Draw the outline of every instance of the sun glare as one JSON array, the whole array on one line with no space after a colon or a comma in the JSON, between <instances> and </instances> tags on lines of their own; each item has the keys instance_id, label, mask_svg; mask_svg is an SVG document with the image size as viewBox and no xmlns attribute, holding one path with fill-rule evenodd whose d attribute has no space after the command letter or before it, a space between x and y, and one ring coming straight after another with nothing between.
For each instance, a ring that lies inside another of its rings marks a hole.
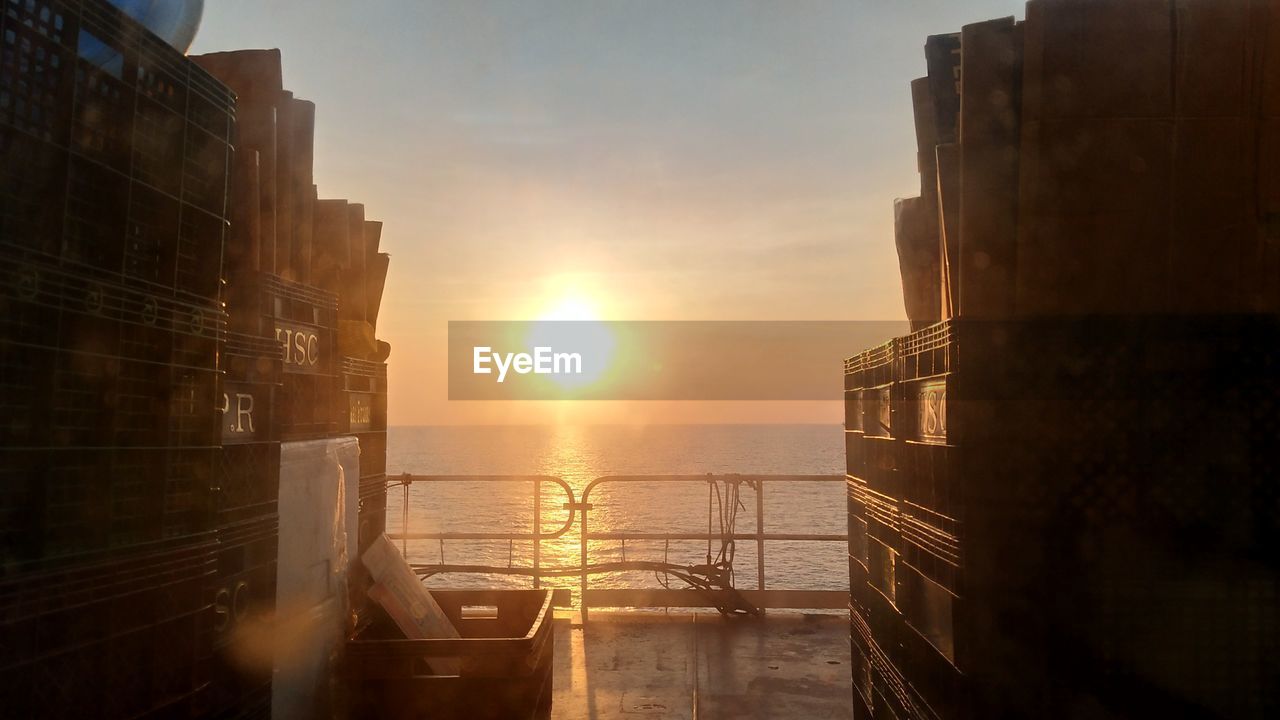
<instances>
[{"instance_id":1,"label":"sun glare","mask_svg":"<svg viewBox=\"0 0 1280 720\"><path fill-rule=\"evenodd\" d=\"M545 321L589 321L602 319L595 303L584 296L576 295L567 295L549 304L538 316L536 320Z\"/></svg>"},{"instance_id":2,"label":"sun glare","mask_svg":"<svg viewBox=\"0 0 1280 720\"><path fill-rule=\"evenodd\" d=\"M552 374L546 380L563 391L577 391L601 380L610 366L616 342L612 331L605 319L599 292L591 292L590 283L584 283L581 277L547 277L547 300L534 315L535 322L526 341L528 347L544 347L580 353L583 358L580 372Z\"/></svg>"},{"instance_id":3,"label":"sun glare","mask_svg":"<svg viewBox=\"0 0 1280 720\"><path fill-rule=\"evenodd\" d=\"M542 277L538 283L540 291L532 304L532 319L539 321L604 321L610 313L611 304L607 302L603 284L598 276L589 272L552 273Z\"/></svg>"}]
</instances>

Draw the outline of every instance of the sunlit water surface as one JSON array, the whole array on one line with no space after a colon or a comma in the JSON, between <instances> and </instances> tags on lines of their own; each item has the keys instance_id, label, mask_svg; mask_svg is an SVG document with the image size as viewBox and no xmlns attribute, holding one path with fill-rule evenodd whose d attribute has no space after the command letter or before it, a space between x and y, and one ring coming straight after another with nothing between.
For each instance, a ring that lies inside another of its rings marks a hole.
<instances>
[{"instance_id":1,"label":"sunlit water surface","mask_svg":"<svg viewBox=\"0 0 1280 720\"><path fill-rule=\"evenodd\" d=\"M388 472L433 475L553 475L568 481L578 499L589 481L605 475L651 475L729 473L840 475L844 468L842 429L838 426L790 425L736 426L645 426L391 427L388 436ZM414 485L409 493L409 529L414 532L530 532L533 524L532 483ZM591 492L590 531L595 532L706 532L708 525L708 483L696 482L676 485L605 484ZM765 531L785 533L840 534L847 529L843 482L765 485ZM848 587L847 548L840 542L770 542L765 549L766 585L771 588L840 590ZM530 541L408 541L408 556L412 562L529 566L533 555ZM589 560L591 564L622 560L666 560L684 565L705 562L706 541L627 541L591 541ZM543 542L541 564L545 567L576 567L580 556L578 520L564 536ZM454 587L531 587L531 579L515 576L446 574L432 578L430 585ZM564 491L547 483L542 490L543 530L549 533L565 524ZM592 587L658 587L653 573L627 572L592 576ZM756 587L756 548L753 540L736 547L736 586ZM740 532L754 531L756 499L752 490L743 487L737 525ZM405 496L393 487L388 496L388 533L401 530ZM544 580L544 586L578 588L577 577ZM711 500L712 528L719 531L719 507Z\"/></svg>"}]
</instances>

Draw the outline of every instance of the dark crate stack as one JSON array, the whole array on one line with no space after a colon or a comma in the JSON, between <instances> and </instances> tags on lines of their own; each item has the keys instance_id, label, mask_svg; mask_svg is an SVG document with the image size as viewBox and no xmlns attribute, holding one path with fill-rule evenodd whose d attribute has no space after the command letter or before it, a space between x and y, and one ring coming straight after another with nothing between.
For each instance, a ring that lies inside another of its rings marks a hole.
<instances>
[{"instance_id":1,"label":"dark crate stack","mask_svg":"<svg viewBox=\"0 0 1280 720\"><path fill-rule=\"evenodd\" d=\"M0 647L0 699L9 718L69 718L200 717L208 675L209 607L203 590L215 571L216 543L209 533L92 563L34 572L0 582L0 611L5 619L0 631L6 641Z\"/></svg>"},{"instance_id":2,"label":"dark crate stack","mask_svg":"<svg viewBox=\"0 0 1280 720\"><path fill-rule=\"evenodd\" d=\"M899 552L900 522L893 433L894 409L895 343L891 341L872 348L846 360L844 382L847 505L848 515L850 598L850 621L854 702L864 714L876 705L876 692L883 694L887 686L903 684L892 676L894 666L883 657L878 642L888 644L893 629L885 608L891 604L882 594L893 592L892 564L894 555ZM867 623L875 622L879 631L873 634Z\"/></svg>"},{"instance_id":3,"label":"dark crate stack","mask_svg":"<svg viewBox=\"0 0 1280 720\"><path fill-rule=\"evenodd\" d=\"M895 204L895 235L912 330L953 317L985 319L1126 314L1243 314L1280 311L1280 148L1280 12L1270 0L1224 0L1200 3L1178 0L1031 0L1023 23L1007 18L964 25L959 33L931 36L924 45L928 75L912 82L921 195Z\"/></svg>"},{"instance_id":4,"label":"dark crate stack","mask_svg":"<svg viewBox=\"0 0 1280 720\"><path fill-rule=\"evenodd\" d=\"M339 430L339 418L335 412L335 397L340 381L340 368L336 357L337 313L337 297L334 293L269 274L257 273L228 280L228 310L234 327L246 329L253 337L270 338L275 345L272 358L280 361L279 387L275 389L270 421L279 440L288 441L331 437Z\"/></svg>"},{"instance_id":5,"label":"dark crate stack","mask_svg":"<svg viewBox=\"0 0 1280 720\"><path fill-rule=\"evenodd\" d=\"M223 461L219 478L218 520L221 526L277 513L278 485L275 480L279 462L279 429L274 417L276 396L283 380L283 354L280 344L271 339L234 333L227 333L222 360L221 436Z\"/></svg>"},{"instance_id":6,"label":"dark crate stack","mask_svg":"<svg viewBox=\"0 0 1280 720\"><path fill-rule=\"evenodd\" d=\"M282 381L283 348L274 339L228 332L223 355L221 432L222 442L217 487L217 574L212 584L213 622L213 652L210 664L211 683L207 707L213 716L238 716L255 709L260 713L270 710L272 658L261 653L262 639L269 632L275 609L279 522L278 507L280 452L279 431L274 419L275 398Z\"/></svg>"},{"instance_id":7,"label":"dark crate stack","mask_svg":"<svg viewBox=\"0 0 1280 720\"><path fill-rule=\"evenodd\" d=\"M949 442L947 397L955 348L951 323L941 323L867 351L846 361L846 387L857 388L846 392L847 422L858 420L875 435L846 430L848 458L851 603L850 610L855 700L860 716L957 717L963 665L956 655L956 622L963 623L960 589L962 558L959 494L951 478L958 455Z\"/></svg>"},{"instance_id":8,"label":"dark crate stack","mask_svg":"<svg viewBox=\"0 0 1280 720\"><path fill-rule=\"evenodd\" d=\"M274 631L279 538L279 516L272 512L253 519L218 527L216 575L211 578L213 613L211 628L212 651L207 659L210 684L203 710L211 717L269 717L274 657L269 643ZM271 479L278 477L278 468Z\"/></svg>"},{"instance_id":9,"label":"dark crate stack","mask_svg":"<svg viewBox=\"0 0 1280 720\"><path fill-rule=\"evenodd\" d=\"M303 285L278 281L268 290L274 306L275 337L284 347L284 378L278 402L278 416L282 440L294 440L334 436L337 432L339 419L333 411L334 399L340 378L337 351L336 325L337 299L334 294Z\"/></svg>"},{"instance_id":10,"label":"dark crate stack","mask_svg":"<svg viewBox=\"0 0 1280 720\"><path fill-rule=\"evenodd\" d=\"M216 624L212 712L219 716L267 716L271 706L270 667L243 662L272 619L276 589L278 536L278 498L281 444L355 434L361 443L361 510L375 505L385 471L386 413L386 354L373 339L373 326L389 256L376 252L382 224L365 220L363 206L340 200L319 200L313 177L315 106L285 90L279 51L249 50L192 57L194 61L237 92L225 296L230 329L224 385L223 443L224 480L219 532L223 542L215 600Z\"/></svg>"},{"instance_id":11,"label":"dark crate stack","mask_svg":"<svg viewBox=\"0 0 1280 720\"><path fill-rule=\"evenodd\" d=\"M11 419L0 428L3 444L5 565L12 568L76 561L209 530L214 516L210 488L218 451L218 338L224 319L216 305L193 305L43 265L0 255L0 270L7 278L0 290L2 402Z\"/></svg>"},{"instance_id":12,"label":"dark crate stack","mask_svg":"<svg viewBox=\"0 0 1280 720\"><path fill-rule=\"evenodd\" d=\"M230 215L231 233L227 256L227 304L232 330L245 335L273 339L283 351L282 383L275 393L272 420L281 441L330 437L337 431L337 418L333 416L334 396L339 376L337 348L337 278L328 273L328 247L311 242L316 230L316 190L313 179L315 106L284 89L280 55L276 50L256 50L193 56L192 60L237 92L237 121L235 129Z\"/></svg>"},{"instance_id":13,"label":"dark crate stack","mask_svg":"<svg viewBox=\"0 0 1280 720\"><path fill-rule=\"evenodd\" d=\"M895 340L888 462L895 480L884 497L867 500L867 488L886 467L854 466L850 472L851 636L855 698L861 716L962 718L1029 715L1051 708L1095 703L1127 716L1154 710L1183 717L1211 711L1234 717L1266 717L1278 702L1275 670L1259 672L1275 647L1280 582L1275 561L1261 555L1280 538L1271 437L1280 425L1279 322L1274 316L1115 316L1007 322L949 321Z\"/></svg>"},{"instance_id":14,"label":"dark crate stack","mask_svg":"<svg viewBox=\"0 0 1280 720\"><path fill-rule=\"evenodd\" d=\"M359 548L363 550L385 531L386 493L387 411L387 364L347 358L343 362L343 389L340 393L341 433L357 436L360 447Z\"/></svg>"},{"instance_id":15,"label":"dark crate stack","mask_svg":"<svg viewBox=\"0 0 1280 720\"><path fill-rule=\"evenodd\" d=\"M865 578L871 557L881 558L885 546L894 547L898 524L893 496L894 489L893 456L888 452L891 442L891 398L894 344L890 342L870 349L847 360L845 364L845 432L850 578Z\"/></svg>"},{"instance_id":16,"label":"dark crate stack","mask_svg":"<svg viewBox=\"0 0 1280 720\"><path fill-rule=\"evenodd\" d=\"M233 97L228 90L106 2L94 0L8 0L0 5L0 354L0 401L8 419L0 426L0 635L6 639L0 661L0 706L15 717L120 717L192 715L203 703L212 609L204 589L216 563L213 481L218 462L219 348L225 321L220 299Z\"/></svg>"},{"instance_id":17,"label":"dark crate stack","mask_svg":"<svg viewBox=\"0 0 1280 720\"><path fill-rule=\"evenodd\" d=\"M1280 142L1280 12L1272 1L1234 0L1219 2L1032 0L1024 23L1010 18L966 25L959 33L929 37L924 48L929 75L912 83L922 195L896 203L895 230L911 334L892 341L889 377L867 377L887 352L883 345L846 363L853 678L857 716L943 718L1070 716L1271 717L1277 713L1279 678L1271 657L1280 643L1280 567L1260 549L1274 545L1279 509L1268 440L1280 425L1275 374L1280 286L1278 154ZM868 397L889 396L887 420L868 424Z\"/></svg>"},{"instance_id":18,"label":"dark crate stack","mask_svg":"<svg viewBox=\"0 0 1280 720\"><path fill-rule=\"evenodd\" d=\"M310 157L314 107L282 90L278 52L254 51L191 58L237 93L237 122L234 129L229 215L231 223L225 263L226 303L230 330L224 355L221 471L219 477L218 533L220 544L217 575L210 587L215 614L208 713L215 717L269 717L272 697L272 654L267 643L276 619L279 535L279 478L282 441L331 437L338 424L331 410L336 376L336 294L310 283L310 210L314 202Z\"/></svg>"},{"instance_id":19,"label":"dark crate stack","mask_svg":"<svg viewBox=\"0 0 1280 720\"><path fill-rule=\"evenodd\" d=\"M234 99L222 85L104 1L4 2L0 46L0 147L5 161L0 180L0 237L6 254L201 305L218 297L224 232L229 139Z\"/></svg>"},{"instance_id":20,"label":"dark crate stack","mask_svg":"<svg viewBox=\"0 0 1280 720\"><path fill-rule=\"evenodd\" d=\"M389 257L378 251L382 223L366 220L364 206L343 200L319 199L314 182L315 106L284 89L280 52L275 50L250 50L196 56L192 59L237 92L238 98L227 278L228 311L234 331L274 339L283 349L283 376L275 398L274 417L282 441L323 438L346 432L345 358L383 362L390 349L374 341L374 329Z\"/></svg>"}]
</instances>

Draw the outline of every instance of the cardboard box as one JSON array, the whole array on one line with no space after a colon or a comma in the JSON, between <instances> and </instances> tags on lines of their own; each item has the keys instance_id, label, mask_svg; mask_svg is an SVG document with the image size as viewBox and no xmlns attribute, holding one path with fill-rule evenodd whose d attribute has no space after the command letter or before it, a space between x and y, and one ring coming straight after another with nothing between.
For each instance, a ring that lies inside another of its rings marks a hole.
<instances>
[{"instance_id":1,"label":"cardboard box","mask_svg":"<svg viewBox=\"0 0 1280 720\"><path fill-rule=\"evenodd\" d=\"M259 153L255 150L245 148L234 151L232 157L232 175L229 185L230 193L228 205L229 239L224 248L224 271L228 278L258 271L263 262L261 240L261 214Z\"/></svg>"},{"instance_id":2,"label":"cardboard box","mask_svg":"<svg viewBox=\"0 0 1280 720\"><path fill-rule=\"evenodd\" d=\"M229 87L237 96L235 145L238 150L258 152L259 176L259 232L261 252L264 257L260 270L269 273L277 272L275 255L277 222L277 137L276 104L283 92L280 51L273 50L249 50L190 56L191 60Z\"/></svg>"},{"instance_id":3,"label":"cardboard box","mask_svg":"<svg viewBox=\"0 0 1280 720\"><path fill-rule=\"evenodd\" d=\"M958 33L929 36L926 41L925 50L929 88L933 103L936 120L935 124L939 144L956 142L958 135L958 122L960 106L961 69L960 52L960 37Z\"/></svg>"},{"instance_id":4,"label":"cardboard box","mask_svg":"<svg viewBox=\"0 0 1280 720\"><path fill-rule=\"evenodd\" d=\"M348 263L341 269L342 279L339 294L339 318L345 320L364 321L366 317L367 291L365 275L366 262L365 235L365 208L363 204L351 203L348 207L348 237L349 247L347 255Z\"/></svg>"},{"instance_id":5,"label":"cardboard box","mask_svg":"<svg viewBox=\"0 0 1280 720\"><path fill-rule=\"evenodd\" d=\"M1172 208L1173 221L1169 255L1171 311L1198 313L1227 313L1247 311L1258 280L1249 269L1249 259L1257 253L1257 216L1252 210L1254 175L1252 123L1242 118L1179 118L1176 129Z\"/></svg>"},{"instance_id":6,"label":"cardboard box","mask_svg":"<svg viewBox=\"0 0 1280 720\"><path fill-rule=\"evenodd\" d=\"M1025 20L1019 24L1023 48L1023 71L1021 101L1022 105L1021 116L1023 124L1038 122L1041 118L1041 111L1043 103L1043 52L1045 25L1043 18L1043 0L1030 0L1026 5Z\"/></svg>"},{"instance_id":7,"label":"cardboard box","mask_svg":"<svg viewBox=\"0 0 1280 720\"><path fill-rule=\"evenodd\" d=\"M1262 117L1280 118L1280 4L1266 0L1257 0L1251 23L1254 27L1254 38L1252 45L1258 59L1258 85L1261 96L1260 106Z\"/></svg>"},{"instance_id":8,"label":"cardboard box","mask_svg":"<svg viewBox=\"0 0 1280 720\"><path fill-rule=\"evenodd\" d=\"M335 293L340 292L341 278L341 269L350 264L350 246L349 231L351 226L347 201L340 199L321 199L316 202L312 249L313 267L313 284Z\"/></svg>"},{"instance_id":9,"label":"cardboard box","mask_svg":"<svg viewBox=\"0 0 1280 720\"><path fill-rule=\"evenodd\" d=\"M1249 95L1249 59L1246 54L1252 0L1177 0L1175 4L1176 30L1175 94L1177 115L1204 117L1239 116L1247 113Z\"/></svg>"},{"instance_id":10,"label":"cardboard box","mask_svg":"<svg viewBox=\"0 0 1280 720\"><path fill-rule=\"evenodd\" d=\"M1169 220L1137 208L1122 213L1071 215L1041 219L1035 235L1033 249L1019 257L1019 312L1024 316L1063 316L1162 313L1167 309Z\"/></svg>"},{"instance_id":11,"label":"cardboard box","mask_svg":"<svg viewBox=\"0 0 1280 720\"><path fill-rule=\"evenodd\" d=\"M406 560L385 535L380 535L364 553L360 559L374 581L368 595L383 608L407 639L456 639L460 637L458 631ZM461 662L456 658L433 658L429 663L435 673L443 675L457 675L461 670Z\"/></svg>"},{"instance_id":12,"label":"cardboard box","mask_svg":"<svg viewBox=\"0 0 1280 720\"><path fill-rule=\"evenodd\" d=\"M932 211L919 197L896 200L894 204L895 220L895 237L901 273L905 308L913 331L937 322L940 318L940 245L935 222L929 222Z\"/></svg>"},{"instance_id":13,"label":"cardboard box","mask_svg":"<svg viewBox=\"0 0 1280 720\"><path fill-rule=\"evenodd\" d=\"M1024 129L1022 205L1020 209L1017 251L1017 307L1019 315L1156 312L1166 307L1168 253L1174 125L1170 118L1118 118L1045 121Z\"/></svg>"},{"instance_id":14,"label":"cardboard box","mask_svg":"<svg viewBox=\"0 0 1280 720\"><path fill-rule=\"evenodd\" d=\"M295 99L291 102L287 132L290 138L291 162L288 188L292 199L291 216L292 229L291 264L299 282L311 283L314 212L316 193L314 182L314 155L315 105L309 101Z\"/></svg>"},{"instance_id":15,"label":"cardboard box","mask_svg":"<svg viewBox=\"0 0 1280 720\"><path fill-rule=\"evenodd\" d=\"M1052 215L1102 214L1144 208L1167 211L1173 130L1172 118L1102 118L1040 122L1036 164L1035 191L1031 199L1033 212Z\"/></svg>"},{"instance_id":16,"label":"cardboard box","mask_svg":"<svg viewBox=\"0 0 1280 720\"><path fill-rule=\"evenodd\" d=\"M960 233L959 229L960 187L960 146L956 144L943 144L936 147L937 167L937 183L939 200L940 254L940 273L941 315L942 319L952 318L958 310L958 266Z\"/></svg>"},{"instance_id":17,"label":"cardboard box","mask_svg":"<svg viewBox=\"0 0 1280 720\"><path fill-rule=\"evenodd\" d=\"M1173 114L1172 72L1173 12L1169 0L1132 0L1084 3L1073 0L1038 0L1034 13L1029 5L1027 14L1028 36L1035 40L1026 49L1037 58L1028 65L1040 74L1032 81L1040 85L1039 109L1031 115L1044 119L1096 117L1159 117Z\"/></svg>"},{"instance_id":18,"label":"cardboard box","mask_svg":"<svg viewBox=\"0 0 1280 720\"><path fill-rule=\"evenodd\" d=\"M919 78L911 82L911 87L917 148L917 168L920 175L921 196L925 203L936 211L937 196L936 181L936 147L938 143L937 118L928 78Z\"/></svg>"},{"instance_id":19,"label":"cardboard box","mask_svg":"<svg viewBox=\"0 0 1280 720\"><path fill-rule=\"evenodd\" d=\"M276 248L275 273L292 281L300 281L298 270L293 264L293 241L294 227L293 216L294 196L292 182L294 159L293 147L294 141L292 130L293 125L294 99L291 92L283 91L276 101L276 159L275 244Z\"/></svg>"},{"instance_id":20,"label":"cardboard box","mask_svg":"<svg viewBox=\"0 0 1280 720\"><path fill-rule=\"evenodd\" d=\"M960 131L960 183L958 256L950 255L953 280L958 280L958 292L952 291L953 298L958 298L958 313L969 318L1010 318L1014 311L1014 276L1016 265L1020 123L1021 40L1012 17L964 26L961 34L964 77L961 100Z\"/></svg>"},{"instance_id":21,"label":"cardboard box","mask_svg":"<svg viewBox=\"0 0 1280 720\"><path fill-rule=\"evenodd\" d=\"M1258 125L1259 142L1257 154L1256 195L1256 215L1258 223L1258 258L1255 265L1258 280L1257 287L1256 308L1268 312L1280 312L1280 118L1263 118Z\"/></svg>"},{"instance_id":22,"label":"cardboard box","mask_svg":"<svg viewBox=\"0 0 1280 720\"><path fill-rule=\"evenodd\" d=\"M1265 118L1259 122L1258 172L1257 176L1258 186L1258 209L1263 218L1280 214L1280 118Z\"/></svg>"},{"instance_id":23,"label":"cardboard box","mask_svg":"<svg viewBox=\"0 0 1280 720\"><path fill-rule=\"evenodd\" d=\"M375 328L375 332L389 266L389 255L385 253L377 253L370 262L368 269L368 289L366 314L368 323Z\"/></svg>"}]
</instances>

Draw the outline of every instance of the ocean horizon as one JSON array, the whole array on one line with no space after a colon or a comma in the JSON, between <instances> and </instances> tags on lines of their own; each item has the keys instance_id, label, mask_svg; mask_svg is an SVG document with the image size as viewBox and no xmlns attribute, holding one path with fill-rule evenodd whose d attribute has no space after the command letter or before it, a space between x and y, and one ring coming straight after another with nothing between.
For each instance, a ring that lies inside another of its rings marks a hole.
<instances>
[{"instance_id":1,"label":"ocean horizon","mask_svg":"<svg viewBox=\"0 0 1280 720\"><path fill-rule=\"evenodd\" d=\"M843 427L829 424L779 424L649 425L586 425L392 426L388 432L388 475L546 475L563 478L579 501L586 486L597 477L625 475L671 475L702 476L707 474L844 475ZM709 520L718 528L724 503L700 477L684 483L599 485L591 494L590 529L594 532L706 532ZM532 482L491 483L453 482L445 484L414 484L408 492L409 529L414 532L530 532L533 526ZM767 483L764 498L766 532L844 534L847 524L844 484L839 482ZM769 588L847 590L847 545L836 542L774 541L765 548L765 582ZM532 542L435 540L407 542L409 560L417 563L490 566L529 565L532 555ZM709 545L703 541L591 541L590 564L628 559L665 561L687 565L705 562ZM439 587L529 587L532 580L518 576L449 573L433 577L429 584ZM543 542L542 566L571 567L578 565L580 518L563 537ZM557 529L566 521L565 495L549 482L542 489L543 532ZM593 574L592 587L658 587L662 583L651 572ZM756 547L753 541L735 548L735 587L756 588ZM739 532L755 531L755 490L742 486L736 526ZM393 487L388 491L388 533L399 532L404 522L404 489ZM544 586L577 588L577 576L545 580Z\"/></svg>"}]
</instances>

